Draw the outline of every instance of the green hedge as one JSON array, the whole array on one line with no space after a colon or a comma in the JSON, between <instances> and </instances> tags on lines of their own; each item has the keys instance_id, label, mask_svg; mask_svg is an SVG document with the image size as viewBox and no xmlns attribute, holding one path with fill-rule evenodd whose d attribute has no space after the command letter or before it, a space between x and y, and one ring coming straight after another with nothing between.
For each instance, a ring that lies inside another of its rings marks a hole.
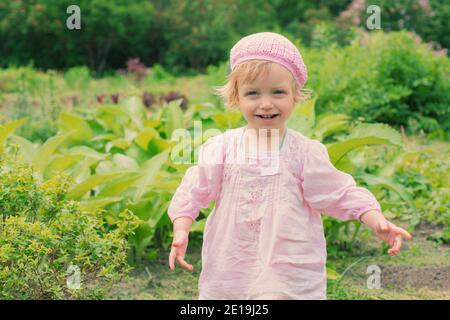
<instances>
[{"instance_id":1,"label":"green hedge","mask_svg":"<svg viewBox=\"0 0 450 320\"><path fill-rule=\"evenodd\" d=\"M440 55L432 51L416 37L403 31L390 33L374 32L355 40L350 46L343 48L334 47L327 50L304 50L310 74L308 86L314 90L318 97L317 106L319 113L327 111L350 114L353 118L361 117L370 122L383 122L398 127L402 125L408 126L413 132L422 129L429 132L442 128L446 132L450 127L450 84L449 79L450 61L446 55Z\"/></svg>"},{"instance_id":2,"label":"green hedge","mask_svg":"<svg viewBox=\"0 0 450 320\"><path fill-rule=\"evenodd\" d=\"M88 65L92 70L102 71L106 68L115 68L122 67L129 56L140 56L149 59L156 56L157 48L152 44L153 38L156 12L151 2L144 0L129 1L123 0L79 0L73 1L65 0L61 1L43 0L22 0L20 1L1 1L0 6L0 37L2 44L0 48L0 66L27 64L31 61L36 67L45 68L60 69L80 65ZM81 30L69 30L66 25L66 21L69 16L66 11L70 5L79 5L81 13Z\"/></svg>"},{"instance_id":3,"label":"green hedge","mask_svg":"<svg viewBox=\"0 0 450 320\"><path fill-rule=\"evenodd\" d=\"M349 7L351 0L284 1L272 0L228 0L181 1L171 0L138 0L134 1L118 0L78 0L74 1L30 0L0 1L0 66L22 65L32 63L39 68L63 69L80 65L86 65L93 70L101 72L125 67L125 62L132 57L139 57L146 65L161 64L173 72L204 71L207 66L227 59L228 51L235 41L246 34L267 30L282 32L293 38L301 38L302 44L313 47L322 47L334 42L342 46L346 46L353 37L352 20L341 18L342 11L353 11ZM444 1L428 0L430 10L426 10L415 0L402 0L395 4L387 0L378 0L372 3L380 6L382 14L382 27L385 32L405 29L414 31L426 40L436 42L446 49L450 47L449 29L450 5ZM81 10L81 30L67 30L66 21L69 16L66 12L69 5L78 5ZM361 7L355 14L361 17L353 27L364 28L368 14Z\"/></svg>"},{"instance_id":4,"label":"green hedge","mask_svg":"<svg viewBox=\"0 0 450 320\"><path fill-rule=\"evenodd\" d=\"M0 158L0 299L58 299L101 298L114 282L129 270L127 259L128 244L126 239L137 225L131 212L124 211L115 225L105 224L101 211L82 210L76 201L65 200L68 186L67 177L56 176L44 182L34 177L34 172L26 165L20 165L13 159ZM80 289L68 285L71 266L76 266L80 272Z\"/></svg>"}]
</instances>

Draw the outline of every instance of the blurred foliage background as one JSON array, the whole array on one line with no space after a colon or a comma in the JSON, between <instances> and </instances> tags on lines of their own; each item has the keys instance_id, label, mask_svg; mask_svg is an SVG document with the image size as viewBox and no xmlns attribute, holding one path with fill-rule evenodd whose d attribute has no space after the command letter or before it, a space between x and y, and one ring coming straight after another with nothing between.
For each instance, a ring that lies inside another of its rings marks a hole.
<instances>
[{"instance_id":1,"label":"blurred foliage background","mask_svg":"<svg viewBox=\"0 0 450 320\"><path fill-rule=\"evenodd\" d=\"M207 129L225 130L246 124L237 110L227 110L212 88L224 84L228 70L229 50L241 37L254 32L271 31L283 34L298 46L309 70L306 88L313 93L312 98L296 107L288 126L326 144L332 161L337 168L353 175L359 184L371 190L380 202L385 215L412 231L431 223L436 229L427 239L438 245L450 243L449 154L450 107L449 2L434 0L371 1L370 5L378 5L381 13L381 30L369 30L366 25L368 2L363 0L280 1L206 0L202 1L122 0L82 0L76 1L17 0L0 2L0 216L0 298L103 298L111 280L117 281L129 267L158 259L171 246L172 226L167 214L167 207L189 164L177 164L172 157L188 146L187 156L195 162L195 152L208 137ZM329 256L329 277L336 277L334 262L355 252L368 235L358 222L345 222L323 217ZM78 263L92 286L76 293L65 287L66 270L70 263ZM81 8L81 31L66 28L67 7L74 4ZM203 208L192 230L192 243L200 243L205 220L213 207ZM193 139L187 144L172 138L177 128L186 128Z\"/></svg>"},{"instance_id":2,"label":"blurred foliage background","mask_svg":"<svg viewBox=\"0 0 450 320\"><path fill-rule=\"evenodd\" d=\"M145 65L161 64L172 72L205 71L208 66L226 60L229 48L243 35L262 30L279 30L292 38L300 38L302 46L321 47L334 43L341 47L347 45L354 36L355 27L366 28L365 21L369 15L366 11L366 0L320 0L316 1L274 0L257 0L253 1L231 0L176 1L172 0L138 0L131 2L123 0L108 1L104 0L53 1L49 0L18 0L14 1L3 1L0 5L0 38L2 42L0 53L2 66L23 65L32 62L35 67L45 69L64 69L79 65L86 65L96 72L104 72L124 67L128 57L139 57ZM369 5L378 5L382 13L382 30L387 31L407 30L414 32L427 43L431 43L435 49L450 48L449 28L450 3L438 0L401 0L397 1L377 0L371 1ZM82 29L72 32L66 28L67 7L74 4L81 8Z\"/></svg>"}]
</instances>

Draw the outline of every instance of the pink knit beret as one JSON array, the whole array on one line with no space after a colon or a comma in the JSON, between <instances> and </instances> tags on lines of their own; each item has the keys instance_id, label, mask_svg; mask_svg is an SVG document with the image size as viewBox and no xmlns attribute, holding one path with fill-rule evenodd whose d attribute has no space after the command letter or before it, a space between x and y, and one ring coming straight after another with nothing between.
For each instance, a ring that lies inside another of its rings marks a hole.
<instances>
[{"instance_id":1,"label":"pink knit beret","mask_svg":"<svg viewBox=\"0 0 450 320\"><path fill-rule=\"evenodd\" d=\"M287 38L279 34L271 32L261 32L259 33L255 33L242 38L234 45L230 52L230 68L232 72L240 62L255 59L259 59L272 61L280 64L287 68L291 73L301 89L303 87L307 79L307 69L300 53L296 46Z\"/></svg>"}]
</instances>

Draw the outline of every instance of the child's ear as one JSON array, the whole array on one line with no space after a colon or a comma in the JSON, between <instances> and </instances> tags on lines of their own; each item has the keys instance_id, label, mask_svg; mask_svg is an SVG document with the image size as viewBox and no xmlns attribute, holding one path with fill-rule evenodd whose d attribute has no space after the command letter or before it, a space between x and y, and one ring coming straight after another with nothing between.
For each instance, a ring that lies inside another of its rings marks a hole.
<instances>
[{"instance_id":1,"label":"child's ear","mask_svg":"<svg viewBox=\"0 0 450 320\"><path fill-rule=\"evenodd\" d=\"M300 102L301 97L299 93L298 92L294 94L294 101L297 105L298 102Z\"/></svg>"}]
</instances>

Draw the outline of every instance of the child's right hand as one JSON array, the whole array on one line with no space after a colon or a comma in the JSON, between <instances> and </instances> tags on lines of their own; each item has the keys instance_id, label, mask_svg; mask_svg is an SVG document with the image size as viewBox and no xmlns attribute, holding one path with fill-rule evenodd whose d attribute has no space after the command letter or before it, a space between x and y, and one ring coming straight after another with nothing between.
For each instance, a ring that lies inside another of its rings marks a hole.
<instances>
[{"instance_id":1,"label":"child's right hand","mask_svg":"<svg viewBox=\"0 0 450 320\"><path fill-rule=\"evenodd\" d=\"M175 267L175 259L183 267L191 272L193 270L193 266L187 263L184 259L188 243L188 238L189 232L182 230L178 230L174 232L174 238L172 243L171 250L169 257L169 266L172 271Z\"/></svg>"}]
</instances>

